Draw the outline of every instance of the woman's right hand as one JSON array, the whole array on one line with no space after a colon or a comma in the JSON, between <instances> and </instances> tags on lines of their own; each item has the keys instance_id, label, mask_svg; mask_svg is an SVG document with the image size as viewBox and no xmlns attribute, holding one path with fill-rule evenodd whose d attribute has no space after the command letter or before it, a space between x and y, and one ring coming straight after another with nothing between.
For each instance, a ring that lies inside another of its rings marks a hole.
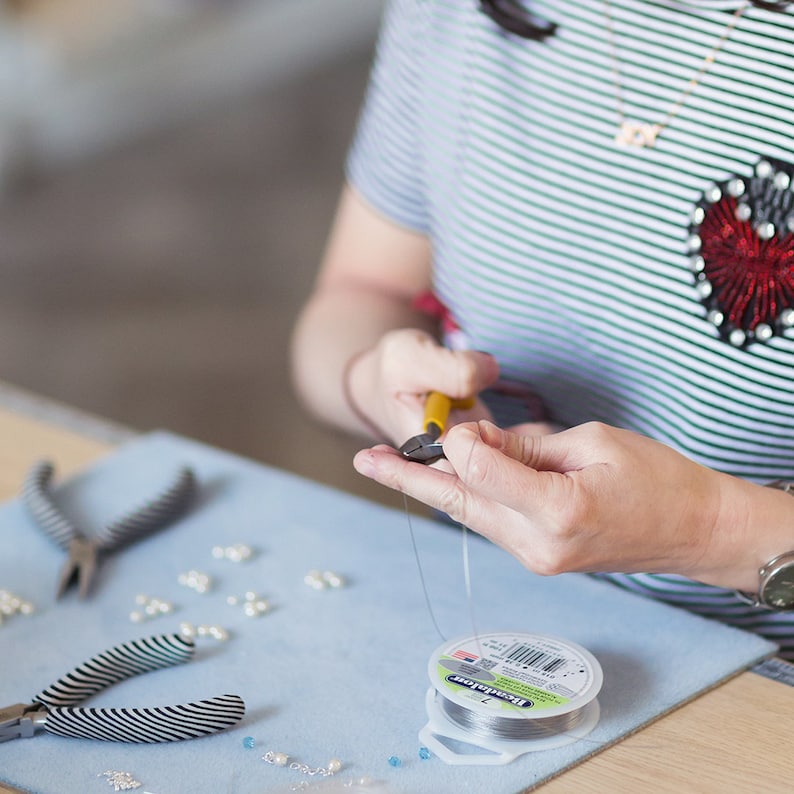
<instances>
[{"instance_id":1,"label":"woman's right hand","mask_svg":"<svg viewBox=\"0 0 794 794\"><path fill-rule=\"evenodd\" d=\"M428 392L438 391L453 399L463 399L474 396L490 386L499 378L499 367L493 356L479 351L454 351L444 347L430 334L418 329L407 328L390 331L383 335L374 347L354 356L345 372L347 397L354 411L386 440L398 447L411 437L423 432L424 403ZM452 409L447 427L462 422L493 418L484 403L478 399L472 409Z\"/></svg>"}]
</instances>

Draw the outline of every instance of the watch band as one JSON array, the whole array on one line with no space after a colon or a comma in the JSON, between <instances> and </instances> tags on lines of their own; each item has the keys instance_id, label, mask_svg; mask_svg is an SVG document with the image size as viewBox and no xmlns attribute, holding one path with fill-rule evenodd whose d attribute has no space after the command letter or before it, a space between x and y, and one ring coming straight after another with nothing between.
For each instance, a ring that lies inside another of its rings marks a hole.
<instances>
[{"instance_id":1,"label":"watch band","mask_svg":"<svg viewBox=\"0 0 794 794\"><path fill-rule=\"evenodd\" d=\"M790 602L774 601L769 601L764 594L766 586L774 577L790 567L794 567L794 549L778 555L766 562L759 570L759 588L757 594L753 594L738 590L734 591L738 598L754 607L777 611L794 611L794 597ZM776 480L766 484L765 486L781 490L794 496L794 481Z\"/></svg>"}]
</instances>

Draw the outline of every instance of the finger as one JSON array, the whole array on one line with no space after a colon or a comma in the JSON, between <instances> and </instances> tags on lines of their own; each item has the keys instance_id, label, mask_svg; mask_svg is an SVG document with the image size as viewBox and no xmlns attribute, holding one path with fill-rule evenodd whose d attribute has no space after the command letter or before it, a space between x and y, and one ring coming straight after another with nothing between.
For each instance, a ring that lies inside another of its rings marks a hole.
<instances>
[{"instance_id":1,"label":"finger","mask_svg":"<svg viewBox=\"0 0 794 794\"><path fill-rule=\"evenodd\" d=\"M481 420L492 422L493 418L491 411L482 400L477 400L471 408L465 409L453 409L450 414L447 424L448 428L456 424L468 422L477 422Z\"/></svg>"},{"instance_id":2,"label":"finger","mask_svg":"<svg viewBox=\"0 0 794 794\"><path fill-rule=\"evenodd\" d=\"M562 570L556 555L554 538L549 538L547 533L538 534L542 525L527 520L529 516L520 513L466 486L455 473L449 473L407 461L391 448L381 446L359 452L354 459L354 466L361 473L389 487L406 494L444 513L454 520L486 537L515 556L528 568L542 574L557 573Z\"/></svg>"},{"instance_id":3,"label":"finger","mask_svg":"<svg viewBox=\"0 0 794 794\"><path fill-rule=\"evenodd\" d=\"M535 470L564 473L579 469L586 465L597 462L591 459L582 443L580 428L575 428L555 433L518 433L500 428L488 421L478 422L476 432L483 443L502 452L507 456Z\"/></svg>"},{"instance_id":4,"label":"finger","mask_svg":"<svg viewBox=\"0 0 794 794\"><path fill-rule=\"evenodd\" d=\"M498 379L499 367L495 358L489 354L478 351L453 351L443 347L430 335L421 331L415 331L409 334L403 330L386 335L382 341L384 360L388 369L388 376L400 390L413 390L420 392L436 390L456 399L466 398L476 394L489 386Z\"/></svg>"},{"instance_id":5,"label":"finger","mask_svg":"<svg viewBox=\"0 0 794 794\"><path fill-rule=\"evenodd\" d=\"M448 515L453 519L479 532L496 518L496 524L500 523L498 516L504 508L492 502L486 495L473 494L448 467L441 469L409 461L391 448L382 445L360 451L354 458L353 465L358 472L388 487L403 493Z\"/></svg>"},{"instance_id":6,"label":"finger","mask_svg":"<svg viewBox=\"0 0 794 794\"><path fill-rule=\"evenodd\" d=\"M499 429L487 421L474 424L459 425L451 429L444 444L445 453L466 488L533 519L545 522L567 508L574 498L574 482L566 473L564 450L544 448L542 444L549 436L535 438L518 436Z\"/></svg>"}]
</instances>

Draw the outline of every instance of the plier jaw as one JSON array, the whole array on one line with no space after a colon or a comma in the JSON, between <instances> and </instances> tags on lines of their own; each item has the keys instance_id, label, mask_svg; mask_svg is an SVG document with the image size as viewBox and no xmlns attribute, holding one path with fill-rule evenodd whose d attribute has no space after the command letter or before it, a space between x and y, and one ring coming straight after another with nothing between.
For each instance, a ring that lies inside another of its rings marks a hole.
<instances>
[{"instance_id":1,"label":"plier jaw","mask_svg":"<svg viewBox=\"0 0 794 794\"><path fill-rule=\"evenodd\" d=\"M443 447L442 443L438 440L438 434L434 433L423 433L411 438L400 447L399 451L403 456L412 461L427 464L432 463L444 457Z\"/></svg>"},{"instance_id":2,"label":"plier jaw","mask_svg":"<svg viewBox=\"0 0 794 794\"><path fill-rule=\"evenodd\" d=\"M47 711L39 704L25 704L19 703L0 709L0 743L19 738L31 738L37 732L43 730L47 717Z\"/></svg>"},{"instance_id":3,"label":"plier jaw","mask_svg":"<svg viewBox=\"0 0 794 794\"><path fill-rule=\"evenodd\" d=\"M69 543L67 560L61 570L56 591L56 598L60 599L75 580L78 584L80 598L84 600L88 596L92 580L95 576L97 566L98 548L97 544L80 536L75 536Z\"/></svg>"},{"instance_id":4,"label":"plier jaw","mask_svg":"<svg viewBox=\"0 0 794 794\"><path fill-rule=\"evenodd\" d=\"M430 464L444 457L443 444L438 440L444 431L451 408L468 409L474 407L477 398L453 399L439 392L433 391L428 393L425 402L423 428L424 432L409 439L399 448L399 452L409 460L425 464Z\"/></svg>"}]
</instances>

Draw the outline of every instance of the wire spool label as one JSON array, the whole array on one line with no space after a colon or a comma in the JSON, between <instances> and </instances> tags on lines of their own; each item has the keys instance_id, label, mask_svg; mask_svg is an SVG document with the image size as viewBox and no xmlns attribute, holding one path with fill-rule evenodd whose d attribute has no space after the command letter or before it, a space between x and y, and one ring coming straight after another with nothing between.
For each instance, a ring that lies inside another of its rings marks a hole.
<instances>
[{"instance_id":1,"label":"wire spool label","mask_svg":"<svg viewBox=\"0 0 794 794\"><path fill-rule=\"evenodd\" d=\"M504 633L455 640L438 649L431 660L430 677L435 687L455 700L479 711L515 713L517 709L525 719L529 712L562 713L578 707L596 695L603 681L600 666L590 653L574 643L543 635Z\"/></svg>"}]
</instances>

